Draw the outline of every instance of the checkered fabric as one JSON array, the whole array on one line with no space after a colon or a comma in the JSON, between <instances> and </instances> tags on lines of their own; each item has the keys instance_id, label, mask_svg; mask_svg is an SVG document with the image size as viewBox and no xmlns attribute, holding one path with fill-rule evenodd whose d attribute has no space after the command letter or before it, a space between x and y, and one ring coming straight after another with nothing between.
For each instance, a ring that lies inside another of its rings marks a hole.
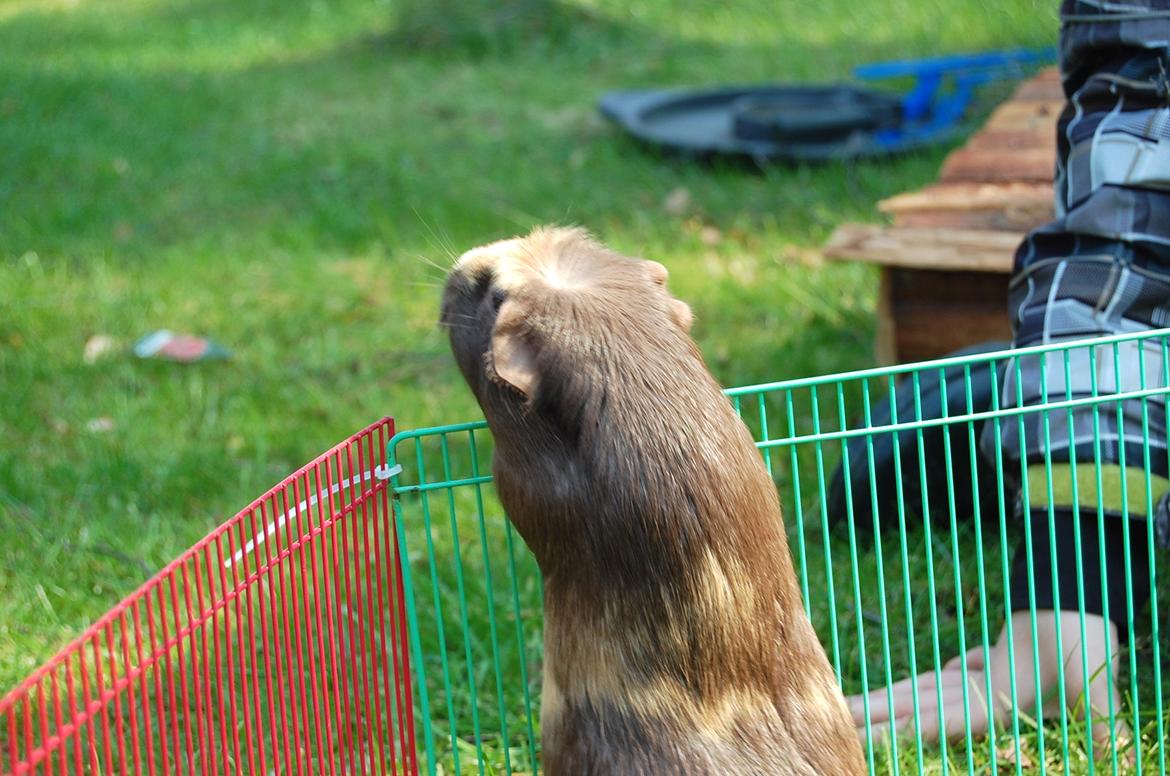
<instances>
[{"instance_id":1,"label":"checkered fabric","mask_svg":"<svg viewBox=\"0 0 1170 776\"><path fill-rule=\"evenodd\" d=\"M1061 66L1066 105L1057 123L1058 149L1055 184L1056 220L1030 233L1017 251L1009 298L1016 347L1170 327L1170 0L1113 3L1107 0L1063 0L1061 11ZM1158 346L1125 343L1074 354L1067 381L1061 358L1023 358L1021 378L1009 371L1003 390L1004 405L1037 404L1045 393L1050 400L1165 386L1168 368ZM1120 419L1113 403L1095 417L1091 408L1073 412L1071 430L1065 411L1048 414L1051 460L1103 461L1141 467L1145 439L1141 402L1128 402ZM1021 435L1016 423L1003 424L1001 434L1006 454L1035 463L1045 461L1044 416L1030 413ZM1165 400L1158 398L1147 403L1153 471L1167 472L1167 417Z\"/></svg>"}]
</instances>

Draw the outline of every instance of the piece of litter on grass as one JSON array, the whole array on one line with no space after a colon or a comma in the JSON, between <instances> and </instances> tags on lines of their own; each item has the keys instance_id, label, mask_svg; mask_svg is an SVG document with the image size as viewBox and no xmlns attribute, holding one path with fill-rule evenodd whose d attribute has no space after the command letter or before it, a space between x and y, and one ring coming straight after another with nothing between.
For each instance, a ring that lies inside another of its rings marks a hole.
<instances>
[{"instance_id":1,"label":"piece of litter on grass","mask_svg":"<svg viewBox=\"0 0 1170 776\"><path fill-rule=\"evenodd\" d=\"M209 339L185 334L177 334L169 330L159 330L144 336L134 346L134 351L137 356L144 359L153 358L188 363L206 360L225 359L230 358L230 351Z\"/></svg>"},{"instance_id":2,"label":"piece of litter on grass","mask_svg":"<svg viewBox=\"0 0 1170 776\"><path fill-rule=\"evenodd\" d=\"M114 337L104 334L98 334L90 337L85 344L83 354L83 362L91 365L108 355L118 347L118 342Z\"/></svg>"},{"instance_id":3,"label":"piece of litter on grass","mask_svg":"<svg viewBox=\"0 0 1170 776\"><path fill-rule=\"evenodd\" d=\"M1016 742L1012 741L1006 741L997 746L997 757L999 762L1008 766L1016 764L1017 760ZM1033 767L1034 763L1025 751L1021 748L1018 753L1019 755L1019 764L1024 770L1029 770Z\"/></svg>"},{"instance_id":4,"label":"piece of litter on grass","mask_svg":"<svg viewBox=\"0 0 1170 776\"><path fill-rule=\"evenodd\" d=\"M99 417L88 420L86 424L86 429L92 433L104 433L112 431L115 427L115 423L113 419L109 417Z\"/></svg>"},{"instance_id":5,"label":"piece of litter on grass","mask_svg":"<svg viewBox=\"0 0 1170 776\"><path fill-rule=\"evenodd\" d=\"M692 202L692 195L686 187L679 186L672 190L664 199L662 203L662 208L668 215L677 216L683 215L690 209Z\"/></svg>"},{"instance_id":6,"label":"piece of litter on grass","mask_svg":"<svg viewBox=\"0 0 1170 776\"><path fill-rule=\"evenodd\" d=\"M705 226L699 231L699 236L702 243L709 247L715 247L721 242L723 237L722 233L718 228L711 226Z\"/></svg>"}]
</instances>

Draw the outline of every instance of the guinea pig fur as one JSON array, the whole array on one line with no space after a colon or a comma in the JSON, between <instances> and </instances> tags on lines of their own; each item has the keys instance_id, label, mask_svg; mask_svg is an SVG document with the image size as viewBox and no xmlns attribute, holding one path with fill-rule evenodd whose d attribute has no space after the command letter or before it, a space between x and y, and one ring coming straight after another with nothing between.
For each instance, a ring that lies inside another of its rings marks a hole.
<instances>
[{"instance_id":1,"label":"guinea pig fur","mask_svg":"<svg viewBox=\"0 0 1170 776\"><path fill-rule=\"evenodd\" d=\"M542 758L547 776L662 774L829 774L843 776L867 772L855 729L821 644L805 614L787 546L776 490L750 435L708 371L689 333L691 310L668 294L663 265L618 255L577 229L539 228L527 236L475 248L460 257L445 286L442 315L458 366L478 400L496 440L493 469L499 497L512 522L531 548L543 573L545 618L542 711Z\"/></svg>"}]
</instances>

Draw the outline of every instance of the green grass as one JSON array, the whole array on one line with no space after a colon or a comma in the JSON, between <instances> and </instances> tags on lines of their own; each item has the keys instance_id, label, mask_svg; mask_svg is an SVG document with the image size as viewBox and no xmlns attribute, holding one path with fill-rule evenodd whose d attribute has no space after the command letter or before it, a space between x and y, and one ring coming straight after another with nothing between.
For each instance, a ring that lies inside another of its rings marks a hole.
<instances>
[{"instance_id":1,"label":"green grass","mask_svg":"<svg viewBox=\"0 0 1170 776\"><path fill-rule=\"evenodd\" d=\"M592 105L606 89L642 85L843 79L857 63L1055 41L1055 4L1033 0L743 3L499 0L390 3L367 0L291 3L272 0L124 0L101 2L0 1L0 636L0 688L11 687L151 573L312 455L386 413L405 429L477 416L435 323L442 270L464 248L551 221L581 223L620 250L664 261L672 270L671 286L697 311L696 337L716 376L728 386L869 366L876 278L868 267L822 263L814 249L843 220L874 220L876 200L932 180L947 148L881 162L750 171L730 165L702 166L646 153L597 118ZM212 336L234 352L232 361L184 366L134 360L124 350L138 335L164 327ZM81 359L85 342L97 333L116 337L123 348L92 365ZM667 213L663 201L680 187L691 195L686 213ZM110 431L88 430L98 417L112 420Z\"/></svg>"}]
</instances>

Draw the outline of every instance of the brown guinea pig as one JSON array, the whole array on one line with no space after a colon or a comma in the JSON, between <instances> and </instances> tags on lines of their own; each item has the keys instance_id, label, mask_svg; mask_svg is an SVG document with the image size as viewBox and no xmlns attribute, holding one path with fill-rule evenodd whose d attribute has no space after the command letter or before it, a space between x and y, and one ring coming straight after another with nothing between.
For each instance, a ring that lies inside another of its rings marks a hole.
<instances>
[{"instance_id":1,"label":"brown guinea pig","mask_svg":"<svg viewBox=\"0 0 1170 776\"><path fill-rule=\"evenodd\" d=\"M826 774L849 776L867 772L853 724L825 654L804 612L787 545L776 490L748 431L721 392L689 335L691 310L665 290L666 269L659 263L622 257L576 229L542 228L529 235L473 249L460 257L445 287L442 315L458 365L482 407L496 441L493 469L500 500L543 571L545 619L542 710L542 758L547 776L662 774Z\"/></svg>"}]
</instances>

